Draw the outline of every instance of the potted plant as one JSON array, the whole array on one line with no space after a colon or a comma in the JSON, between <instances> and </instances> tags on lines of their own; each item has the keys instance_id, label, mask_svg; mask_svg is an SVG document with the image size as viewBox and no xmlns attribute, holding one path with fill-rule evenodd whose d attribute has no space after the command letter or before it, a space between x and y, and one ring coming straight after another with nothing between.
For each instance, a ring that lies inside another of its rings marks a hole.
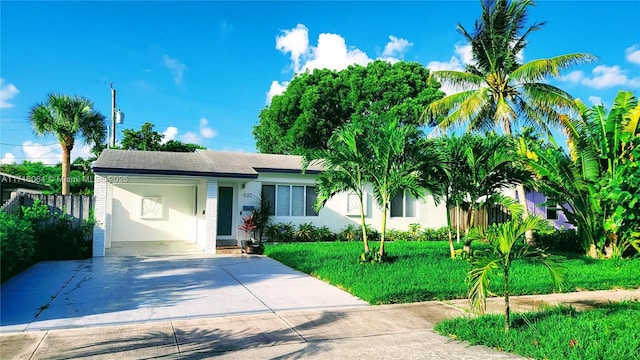
<instances>
[{"instance_id":1,"label":"potted plant","mask_svg":"<svg viewBox=\"0 0 640 360\"><path fill-rule=\"evenodd\" d=\"M247 239L242 241L241 245L244 252L250 254L262 254L264 249L263 245L260 243L256 243L252 237L250 237L252 233L257 227L254 214L252 214L243 218L243 222L238 228L242 231L246 232L247 236Z\"/></svg>"}]
</instances>

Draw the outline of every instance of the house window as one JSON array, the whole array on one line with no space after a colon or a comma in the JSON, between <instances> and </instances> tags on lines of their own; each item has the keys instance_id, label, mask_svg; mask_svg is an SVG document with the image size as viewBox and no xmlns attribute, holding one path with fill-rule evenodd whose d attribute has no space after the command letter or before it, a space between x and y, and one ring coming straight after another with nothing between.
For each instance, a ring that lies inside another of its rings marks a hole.
<instances>
[{"instance_id":1,"label":"house window","mask_svg":"<svg viewBox=\"0 0 640 360\"><path fill-rule=\"evenodd\" d=\"M162 197L158 196L153 197L142 197L141 199L140 214L140 218L145 219L163 219L163 214Z\"/></svg>"},{"instance_id":2,"label":"house window","mask_svg":"<svg viewBox=\"0 0 640 360\"><path fill-rule=\"evenodd\" d=\"M299 185L262 185L262 195L270 202L272 210L271 215L280 216L317 216L318 214L314 209L316 198L315 187Z\"/></svg>"},{"instance_id":3,"label":"house window","mask_svg":"<svg viewBox=\"0 0 640 360\"><path fill-rule=\"evenodd\" d=\"M391 200L390 213L391 217L416 217L416 199L406 192L398 194Z\"/></svg>"},{"instance_id":4,"label":"house window","mask_svg":"<svg viewBox=\"0 0 640 360\"><path fill-rule=\"evenodd\" d=\"M558 204L551 200L547 200L546 205L546 219L551 220L557 220L558 218Z\"/></svg>"}]
</instances>

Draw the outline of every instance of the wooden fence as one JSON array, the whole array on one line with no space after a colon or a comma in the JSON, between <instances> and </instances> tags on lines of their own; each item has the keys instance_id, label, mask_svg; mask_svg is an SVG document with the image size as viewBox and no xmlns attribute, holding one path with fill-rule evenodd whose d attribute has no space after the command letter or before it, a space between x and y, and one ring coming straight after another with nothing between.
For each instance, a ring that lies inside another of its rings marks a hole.
<instances>
[{"instance_id":1,"label":"wooden fence","mask_svg":"<svg viewBox=\"0 0 640 360\"><path fill-rule=\"evenodd\" d=\"M29 207L37 200L44 204L48 205L51 214L57 214L64 213L73 218L74 223L79 224L84 220L88 220L91 215L91 211L94 205L94 197L87 195L55 195L33 194L24 193L26 194L20 194L15 197L2 206L2 210L8 213L15 214L20 214L22 206Z\"/></svg>"},{"instance_id":2,"label":"wooden fence","mask_svg":"<svg viewBox=\"0 0 640 360\"><path fill-rule=\"evenodd\" d=\"M490 224L501 223L510 220L510 215L507 209L501 206L493 206L488 208L484 206L474 212L474 222L473 226L479 226L486 230ZM466 231L469 212L459 207L451 207L449 211L452 227L456 228L459 218L459 226L462 233Z\"/></svg>"}]
</instances>

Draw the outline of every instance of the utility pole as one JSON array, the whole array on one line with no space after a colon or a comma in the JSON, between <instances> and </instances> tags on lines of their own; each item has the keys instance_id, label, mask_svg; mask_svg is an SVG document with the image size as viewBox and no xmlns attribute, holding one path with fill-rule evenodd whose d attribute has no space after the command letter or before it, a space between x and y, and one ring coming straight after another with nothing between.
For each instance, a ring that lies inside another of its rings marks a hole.
<instances>
[{"instance_id":1,"label":"utility pole","mask_svg":"<svg viewBox=\"0 0 640 360\"><path fill-rule=\"evenodd\" d=\"M115 130L116 124L115 114L116 104L116 91L113 87L111 82L110 85L112 98L111 119L111 129L110 142L110 146L111 148L115 147L116 129Z\"/></svg>"}]
</instances>

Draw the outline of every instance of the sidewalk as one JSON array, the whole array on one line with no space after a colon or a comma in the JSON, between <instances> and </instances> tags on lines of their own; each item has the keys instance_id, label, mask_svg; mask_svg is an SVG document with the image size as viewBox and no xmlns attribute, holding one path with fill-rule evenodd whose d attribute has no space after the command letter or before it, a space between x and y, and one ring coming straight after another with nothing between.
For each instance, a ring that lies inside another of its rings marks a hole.
<instances>
[{"instance_id":1,"label":"sidewalk","mask_svg":"<svg viewBox=\"0 0 640 360\"><path fill-rule=\"evenodd\" d=\"M0 334L0 358L5 359L60 359L64 358L125 359L159 358L164 359L190 358L199 359L215 357L225 359L294 359L298 358L325 359L513 359L520 358L509 354L501 353L488 348L451 340L433 332L434 325L443 319L465 315L466 300L453 300L446 303L437 301L410 304L358 307L324 310L286 311L249 315L151 322L122 326L96 327ZM640 298L640 289L512 297L514 311L530 310L544 304L554 304L565 302L581 309L605 302ZM489 299L489 309L497 312L502 299Z\"/></svg>"}]
</instances>

